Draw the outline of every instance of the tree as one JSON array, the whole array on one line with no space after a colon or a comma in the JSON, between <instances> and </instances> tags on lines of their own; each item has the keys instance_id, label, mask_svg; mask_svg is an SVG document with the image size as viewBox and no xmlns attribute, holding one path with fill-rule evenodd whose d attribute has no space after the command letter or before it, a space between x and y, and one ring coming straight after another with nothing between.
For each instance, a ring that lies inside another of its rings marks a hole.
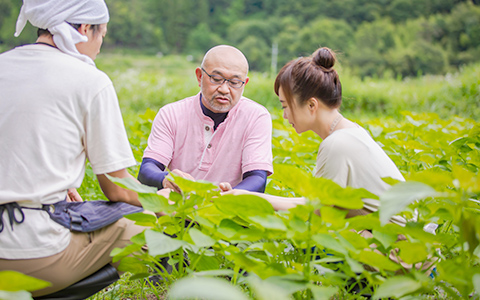
<instances>
[{"instance_id":1,"label":"tree","mask_svg":"<svg viewBox=\"0 0 480 300\"><path fill-rule=\"evenodd\" d=\"M109 4L110 20L109 25L109 32L106 37L105 46L120 46L132 48L147 49L152 49L156 52L161 51L166 51L167 47L163 34L162 28L158 27L153 24L153 15L143 6L147 3L139 0L117 0ZM144 21L138 23L138 18Z\"/></svg>"},{"instance_id":2,"label":"tree","mask_svg":"<svg viewBox=\"0 0 480 300\"><path fill-rule=\"evenodd\" d=\"M321 46L325 46L339 53L348 53L352 47L353 39L353 30L345 21L325 18L319 18L302 28L298 34L298 38L295 42L295 51L297 55L308 55Z\"/></svg>"},{"instance_id":3,"label":"tree","mask_svg":"<svg viewBox=\"0 0 480 300\"><path fill-rule=\"evenodd\" d=\"M220 36L212 32L206 23L201 23L193 30L191 32L188 37L186 45L186 51L191 54L198 55L203 55L207 50L216 45L224 43Z\"/></svg>"}]
</instances>

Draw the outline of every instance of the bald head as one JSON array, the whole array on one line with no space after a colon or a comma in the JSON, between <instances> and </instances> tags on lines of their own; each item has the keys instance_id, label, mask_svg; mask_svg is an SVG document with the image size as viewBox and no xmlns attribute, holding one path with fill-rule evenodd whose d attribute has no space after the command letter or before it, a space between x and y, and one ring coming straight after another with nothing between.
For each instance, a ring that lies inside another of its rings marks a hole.
<instances>
[{"instance_id":1,"label":"bald head","mask_svg":"<svg viewBox=\"0 0 480 300\"><path fill-rule=\"evenodd\" d=\"M206 53L203 59L201 67L206 68L222 68L227 69L233 72L242 74L244 78L247 76L249 67L248 62L246 58L242 52L236 48L228 45L220 45L212 48Z\"/></svg>"},{"instance_id":2,"label":"bald head","mask_svg":"<svg viewBox=\"0 0 480 300\"><path fill-rule=\"evenodd\" d=\"M202 102L206 108L213 112L218 113L228 112L231 109L240 101L245 87L249 80L247 76L248 72L248 62L243 53L234 47L226 45L220 45L212 48L206 53L202 62L201 67L196 68L195 72L199 85L201 88ZM236 81L236 85L231 83Z\"/></svg>"}]
</instances>

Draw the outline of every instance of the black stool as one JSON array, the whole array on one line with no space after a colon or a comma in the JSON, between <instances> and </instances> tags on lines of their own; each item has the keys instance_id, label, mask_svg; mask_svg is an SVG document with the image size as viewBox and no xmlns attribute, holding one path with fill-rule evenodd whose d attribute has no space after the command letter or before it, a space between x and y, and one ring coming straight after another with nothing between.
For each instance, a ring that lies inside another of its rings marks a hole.
<instances>
[{"instance_id":1,"label":"black stool","mask_svg":"<svg viewBox=\"0 0 480 300\"><path fill-rule=\"evenodd\" d=\"M112 265L108 264L102 268L91 275L69 286L64 289L51 294L46 295L33 298L36 300L48 300L52 299L74 300L78 300L85 299L95 294L104 288L108 286L116 281L120 278L116 269Z\"/></svg>"}]
</instances>

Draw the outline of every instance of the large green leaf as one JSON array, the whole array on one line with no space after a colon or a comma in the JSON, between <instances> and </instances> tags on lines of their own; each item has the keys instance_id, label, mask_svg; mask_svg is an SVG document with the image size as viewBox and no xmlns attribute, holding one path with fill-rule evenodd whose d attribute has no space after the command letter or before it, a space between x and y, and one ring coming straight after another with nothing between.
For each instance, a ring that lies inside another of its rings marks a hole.
<instances>
[{"instance_id":1,"label":"large green leaf","mask_svg":"<svg viewBox=\"0 0 480 300\"><path fill-rule=\"evenodd\" d=\"M284 290L290 294L300 291L305 290L308 286L308 281L300 274L289 274L281 276L272 276L265 279L264 281L268 282Z\"/></svg>"},{"instance_id":2,"label":"large green leaf","mask_svg":"<svg viewBox=\"0 0 480 300\"><path fill-rule=\"evenodd\" d=\"M399 250L399 256L405 263L412 264L426 260L428 256L428 252L426 247L424 243L404 241L400 241L394 244Z\"/></svg>"},{"instance_id":3,"label":"large green leaf","mask_svg":"<svg viewBox=\"0 0 480 300\"><path fill-rule=\"evenodd\" d=\"M192 252L188 252L189 257L190 261L190 265L189 266L192 270L197 271L196 275L198 275L198 271L203 271L205 272L209 270L213 270L220 271L218 270L220 267L220 263L216 256L210 256L198 254ZM211 272L209 276L213 276ZM215 276L219 276L221 275L217 275Z\"/></svg>"},{"instance_id":4,"label":"large green leaf","mask_svg":"<svg viewBox=\"0 0 480 300\"><path fill-rule=\"evenodd\" d=\"M362 198L370 198L375 199L378 197L364 189L357 189L349 187L343 188L336 183L329 179L321 178L317 178L295 166L280 164L274 164L275 171L274 178L280 181L286 186L294 190L296 194L300 195L312 200L318 199L322 205L327 205L336 206L348 209L361 209L363 206Z\"/></svg>"},{"instance_id":5,"label":"large green leaf","mask_svg":"<svg viewBox=\"0 0 480 300\"><path fill-rule=\"evenodd\" d=\"M328 206L324 206L320 208L321 217L325 223L330 224L335 228L340 228L344 226L346 221L345 222L345 217L349 211L345 210L341 210L337 208Z\"/></svg>"},{"instance_id":6,"label":"large green leaf","mask_svg":"<svg viewBox=\"0 0 480 300\"><path fill-rule=\"evenodd\" d=\"M135 179L131 177L119 178L111 176L107 174L106 173L107 178L111 181L120 186L127 189L132 190L138 193L151 194L156 194L157 192L157 188L145 185L142 184Z\"/></svg>"},{"instance_id":7,"label":"large green leaf","mask_svg":"<svg viewBox=\"0 0 480 300\"><path fill-rule=\"evenodd\" d=\"M17 291L33 291L45 288L52 285L49 282L42 280L14 271L0 271L0 291L16 292Z\"/></svg>"},{"instance_id":8,"label":"large green leaf","mask_svg":"<svg viewBox=\"0 0 480 300\"><path fill-rule=\"evenodd\" d=\"M176 281L171 287L168 294L168 299L194 299L217 300L248 300L248 297L242 293L240 289L224 280L215 278L199 277L188 277Z\"/></svg>"},{"instance_id":9,"label":"large green leaf","mask_svg":"<svg viewBox=\"0 0 480 300\"><path fill-rule=\"evenodd\" d=\"M284 231L287 229L285 225L282 220L278 216L272 215L263 215L265 216L259 215L255 215L248 218L252 221L260 225L264 228L267 229L275 230Z\"/></svg>"},{"instance_id":10,"label":"large green leaf","mask_svg":"<svg viewBox=\"0 0 480 300\"><path fill-rule=\"evenodd\" d=\"M370 251L360 251L359 254L352 256L359 261L367 265L383 270L395 271L401 269L401 266L395 263L390 260L385 256L376 252Z\"/></svg>"},{"instance_id":11,"label":"large green leaf","mask_svg":"<svg viewBox=\"0 0 480 300\"><path fill-rule=\"evenodd\" d=\"M31 293L24 291L11 292L5 291L0 290L0 299L3 300L31 300L33 299Z\"/></svg>"},{"instance_id":12,"label":"large green leaf","mask_svg":"<svg viewBox=\"0 0 480 300\"><path fill-rule=\"evenodd\" d=\"M309 287L312 293L314 299L317 300L331 299L338 291L338 287L324 286L319 286L311 284L310 283Z\"/></svg>"},{"instance_id":13,"label":"large green leaf","mask_svg":"<svg viewBox=\"0 0 480 300\"><path fill-rule=\"evenodd\" d=\"M133 213L135 214L130 214L123 217L136 222L134 223L141 226L151 227L155 226L157 219L158 218L153 215L144 213Z\"/></svg>"},{"instance_id":14,"label":"large green leaf","mask_svg":"<svg viewBox=\"0 0 480 300\"><path fill-rule=\"evenodd\" d=\"M398 276L389 278L382 284L379 287L375 292L373 298L375 299L395 297L395 298L399 298L414 292L422 288L422 284L418 281L410 277L402 276Z\"/></svg>"},{"instance_id":15,"label":"large green leaf","mask_svg":"<svg viewBox=\"0 0 480 300\"><path fill-rule=\"evenodd\" d=\"M216 242L216 240L205 234L199 230L195 228L190 228L189 233L190 236L195 245L199 247L209 247L213 246Z\"/></svg>"},{"instance_id":16,"label":"large green leaf","mask_svg":"<svg viewBox=\"0 0 480 300\"><path fill-rule=\"evenodd\" d=\"M214 199L214 202L218 209L228 215L235 216L239 216L247 219L252 216L263 215L270 215L274 213L273 206L269 202L262 198L258 196L252 195L225 195Z\"/></svg>"},{"instance_id":17,"label":"large green leaf","mask_svg":"<svg viewBox=\"0 0 480 300\"><path fill-rule=\"evenodd\" d=\"M391 217L401 212L410 204L414 201L436 196L438 193L434 189L427 185L419 182L410 182L402 182L393 186L387 191L381 195L379 212L381 224L385 225L389 221Z\"/></svg>"},{"instance_id":18,"label":"large green leaf","mask_svg":"<svg viewBox=\"0 0 480 300\"><path fill-rule=\"evenodd\" d=\"M182 191L182 192L187 193L193 192L198 193L203 193L212 191L212 193L214 189L218 191L214 194L219 194L218 187L212 183L207 181L199 180L194 181L182 177L172 173L169 173L168 178L177 184Z\"/></svg>"},{"instance_id":19,"label":"large green leaf","mask_svg":"<svg viewBox=\"0 0 480 300\"><path fill-rule=\"evenodd\" d=\"M149 251L149 254L153 256L164 255L175 251L184 246L188 244L187 242L170 237L160 232L152 230L145 230L145 237Z\"/></svg>"},{"instance_id":20,"label":"large green leaf","mask_svg":"<svg viewBox=\"0 0 480 300\"><path fill-rule=\"evenodd\" d=\"M126 257L121 260L119 267L118 268L118 269L123 272L130 272L134 274L144 273L148 273L149 269L145 264L145 263L133 257Z\"/></svg>"},{"instance_id":21,"label":"large green leaf","mask_svg":"<svg viewBox=\"0 0 480 300\"><path fill-rule=\"evenodd\" d=\"M174 211L176 207L172 205L169 204L168 199L162 196L155 194L139 194L139 200L141 203L143 208L148 211L156 213L161 212L170 213Z\"/></svg>"},{"instance_id":22,"label":"large green leaf","mask_svg":"<svg viewBox=\"0 0 480 300\"><path fill-rule=\"evenodd\" d=\"M272 299L279 300L288 300L292 299L288 291L284 289L281 285L278 285L266 280L262 280L256 276L250 276L246 279L249 285L255 293L256 299L261 300L268 300Z\"/></svg>"},{"instance_id":23,"label":"large green leaf","mask_svg":"<svg viewBox=\"0 0 480 300\"><path fill-rule=\"evenodd\" d=\"M313 236L312 237L312 238L318 246L320 246L323 248L330 249L336 252L343 254L347 254L348 250L343 246L341 244L337 239L328 234L317 234Z\"/></svg>"}]
</instances>

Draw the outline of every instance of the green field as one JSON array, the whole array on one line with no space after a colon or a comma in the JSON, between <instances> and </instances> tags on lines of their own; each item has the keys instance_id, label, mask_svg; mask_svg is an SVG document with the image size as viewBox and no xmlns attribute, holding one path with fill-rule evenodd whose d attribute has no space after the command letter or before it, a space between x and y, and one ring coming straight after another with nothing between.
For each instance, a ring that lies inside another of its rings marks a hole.
<instances>
[{"instance_id":1,"label":"green field","mask_svg":"<svg viewBox=\"0 0 480 300\"><path fill-rule=\"evenodd\" d=\"M393 195L401 204L385 203L385 207L410 219L416 214L416 221L405 228L395 228L381 225L382 211L364 220L346 221L342 213L331 211L319 202L352 201L357 197L350 192L340 191L329 183L312 179L308 172L314 167L317 149L322 140L310 132L298 136L283 118L273 90L273 78L268 74L252 73L244 95L266 106L271 112L274 126L273 143L275 174L269 178L267 193L282 195L301 195L313 200L310 205L285 213L264 212L270 217L263 220L252 220L252 215L260 214L257 199L251 208L245 198L244 212L235 216L211 210L205 200L212 198L211 186L194 186L184 183L184 189L194 203L184 198L181 202L188 207L198 205L198 212L184 209L176 221L147 221L150 227L177 233L180 241L193 244L203 237L211 242L199 248L180 247L168 252L153 253L125 260L123 267L127 272L116 286L92 299L106 299L164 297L168 290L180 297L184 286L194 285L198 288L197 295L211 296L208 291L224 289L233 295L263 299L279 285L287 285L288 289L277 292L279 299L322 299L325 295L337 299L354 299L359 296L347 293L346 277L369 281L377 297L391 297L418 296L431 299L465 297L480 289L479 246L480 220L478 204L480 188L478 173L480 166L480 128L477 122L480 112L480 64L463 68L459 73L442 76L413 78L404 80L359 78L351 76L346 68L340 68L344 97L343 114L366 128L394 161L407 179L406 186L398 185ZM197 93L199 89L194 74L194 68L199 64L181 56L163 57L107 55L99 57L97 65L112 78L116 88L130 140L136 159L140 163L154 116L162 105ZM432 279L420 272L398 275L389 263L359 249L373 242L383 245L378 249L383 253L399 247L401 258L412 263L423 262L432 256L439 260L436 277ZM161 287L152 290L142 279L128 280L145 276L155 256L182 261L184 249L198 264L173 272ZM213 217L247 227L252 231L240 238L237 234L227 247L220 247L228 238L218 234L223 224L214 224ZM80 191L88 198L101 198L101 193L90 170ZM198 220L203 226L193 239L193 228L179 230L182 217ZM350 234L352 229L360 230L367 225L374 228L374 239L366 240ZM428 235L418 228L430 222L440 224L436 235ZM336 269L319 249L332 252L338 261L343 261L341 269ZM325 209L324 219L316 220L312 215L312 208ZM393 243L392 236L406 234L409 244ZM375 265L378 270L359 272L359 264ZM200 286L195 285L189 274L206 281ZM218 273L223 280L200 275ZM127 249L118 256L135 253L135 249ZM243 277L240 270L247 270L251 276ZM155 238L148 236L146 242L155 243ZM301 227L306 222L317 229ZM228 277L233 285L223 286ZM213 250L206 256L206 245ZM138 167L130 170L136 176ZM285 245L294 246L288 252ZM160 205L156 209L166 209Z\"/></svg>"},{"instance_id":2,"label":"green field","mask_svg":"<svg viewBox=\"0 0 480 300\"><path fill-rule=\"evenodd\" d=\"M339 71L344 93L343 115L367 129L393 160L407 179L406 183L395 183L387 197L382 197L379 212L367 216L345 219L345 212L331 206L355 207L362 204L361 199L365 191L341 188L329 180L312 178L311 174L321 139L310 131L299 136L282 117L279 103L273 91L274 78L268 74L252 73L245 91L246 96L266 106L271 112L274 130L273 135L274 173L268 180L267 193L287 196L302 195L310 200L309 204L284 212L275 212L265 200L246 196L220 196L213 185L174 178L185 195L172 195L175 205L170 205L153 191L143 191L140 202L149 210L167 212L165 217L130 216L149 230L132 240L134 244L113 253L125 273L120 281L90 299L148 299L163 298L182 299L193 295L207 299L324 299L362 299L360 295L351 293L352 283L365 283L365 294L373 294L374 298L433 299L479 298L480 284L480 211L478 206L480 191L480 126L477 121L480 115L480 65L463 67L460 72L444 76L409 78L403 80L350 77L348 69L340 66ZM109 75L117 91L128 135L136 160L140 164L154 116L163 105L197 93L199 89L193 71L199 63L182 56L153 56L101 54L97 60L97 66ZM436 275L433 279L421 271L402 273L403 268L384 257L394 249L406 263L422 264L437 259ZM165 281L154 289L144 282L152 270L163 271L154 263L163 256L179 266L170 274L164 274ZM87 166L87 173L79 192L86 199L104 199L92 170ZM411 220L405 227L385 223L395 213ZM429 223L439 224L436 235L425 232L422 228ZM373 237L365 238L351 231L372 229ZM139 250L146 242L151 252L145 253ZM186 226L186 219L193 220L200 226ZM132 183L121 181L120 184L139 189ZM399 234L406 236L406 241L395 241ZM159 232L167 232L177 238L167 238ZM131 174L137 175L138 165L130 169ZM376 245L377 252L371 251L372 244ZM322 218L313 213L321 210Z\"/></svg>"}]
</instances>

